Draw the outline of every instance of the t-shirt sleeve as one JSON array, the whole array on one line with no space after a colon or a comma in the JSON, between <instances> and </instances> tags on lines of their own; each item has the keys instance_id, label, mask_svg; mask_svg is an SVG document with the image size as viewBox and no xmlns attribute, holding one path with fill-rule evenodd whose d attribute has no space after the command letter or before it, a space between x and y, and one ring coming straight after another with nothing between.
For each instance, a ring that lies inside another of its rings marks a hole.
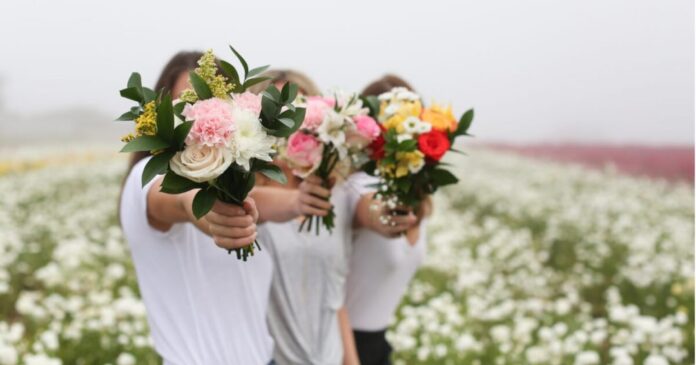
<instances>
[{"instance_id":1,"label":"t-shirt sleeve","mask_svg":"<svg viewBox=\"0 0 696 365\"><path fill-rule=\"evenodd\" d=\"M129 174L125 182L120 204L120 211L121 221L124 225L129 224L140 229L144 229L153 233L166 235L170 235L177 231L182 224L174 224L168 231L164 232L157 230L150 226L147 216L147 203L148 193L158 178L154 178L145 185L142 185L142 176L145 166L150 158L145 158L134 165Z\"/></svg>"},{"instance_id":2,"label":"t-shirt sleeve","mask_svg":"<svg viewBox=\"0 0 696 365\"><path fill-rule=\"evenodd\" d=\"M363 172L358 172L351 175L346 182L347 187L348 205L353 215L359 201L362 196L377 191L372 185L378 182L378 178L369 175Z\"/></svg>"}]
</instances>

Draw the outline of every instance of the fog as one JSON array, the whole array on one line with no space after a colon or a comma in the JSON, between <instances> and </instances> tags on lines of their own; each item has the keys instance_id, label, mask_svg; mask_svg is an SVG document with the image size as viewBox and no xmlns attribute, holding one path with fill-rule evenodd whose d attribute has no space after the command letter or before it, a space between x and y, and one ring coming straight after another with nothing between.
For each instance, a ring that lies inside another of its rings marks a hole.
<instances>
[{"instance_id":1,"label":"fog","mask_svg":"<svg viewBox=\"0 0 696 365\"><path fill-rule=\"evenodd\" d=\"M167 59L178 50L213 48L222 58L233 59L225 45L232 43L254 65L297 68L314 78L322 88L339 87L356 91L385 72L397 73L410 81L426 98L452 103L458 114L473 106L477 113L473 131L481 141L540 142L594 142L660 144L694 144L694 0L455 1L194 1L5 1L0 4L0 133L7 136L40 134L61 129L59 124L46 129L39 126L51 122L54 111L65 121L65 110L103 116L84 118L86 125L72 126L69 134L89 129L112 128L110 120L131 106L117 95L132 71L141 71L145 83L152 85Z\"/></svg>"}]
</instances>

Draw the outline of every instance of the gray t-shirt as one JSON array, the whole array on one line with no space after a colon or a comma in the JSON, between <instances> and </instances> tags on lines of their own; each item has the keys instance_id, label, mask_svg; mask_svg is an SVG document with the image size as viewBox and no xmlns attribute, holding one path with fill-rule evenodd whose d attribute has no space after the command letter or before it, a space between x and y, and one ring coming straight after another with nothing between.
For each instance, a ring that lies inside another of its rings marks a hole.
<instances>
[{"instance_id":1,"label":"gray t-shirt","mask_svg":"<svg viewBox=\"0 0 696 365\"><path fill-rule=\"evenodd\" d=\"M297 220L281 223L268 222L260 225L258 239L263 249L270 253L273 263L273 274L267 319L271 334L275 341L275 350L274 359L280 365L292 364L303 365L334 365L341 364L343 360L343 349L337 313L344 303L344 287L347 274L348 243L352 233L351 228L353 212L352 207L348 204L345 184L340 184L333 188L331 200L336 214L334 230L330 235L322 225L319 237L315 232L298 232L301 222Z\"/></svg>"}]
</instances>

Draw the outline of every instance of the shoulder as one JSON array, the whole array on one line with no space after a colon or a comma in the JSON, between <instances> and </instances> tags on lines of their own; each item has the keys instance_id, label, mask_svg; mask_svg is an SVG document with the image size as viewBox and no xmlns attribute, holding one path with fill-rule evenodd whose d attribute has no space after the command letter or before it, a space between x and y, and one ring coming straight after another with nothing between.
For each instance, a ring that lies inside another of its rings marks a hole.
<instances>
[{"instance_id":1,"label":"shoulder","mask_svg":"<svg viewBox=\"0 0 696 365\"><path fill-rule=\"evenodd\" d=\"M147 193L153 182L148 183L144 187L142 184L142 174L145 166L151 157L148 157L136 163L128 173L124 183L121 196L120 207L122 222L127 221L129 216L140 215L140 213L145 214Z\"/></svg>"},{"instance_id":2,"label":"shoulder","mask_svg":"<svg viewBox=\"0 0 696 365\"><path fill-rule=\"evenodd\" d=\"M357 172L352 174L347 178L346 183L348 185L353 189L363 194L369 192L376 190L371 185L376 183L379 181L377 177L371 176L364 172Z\"/></svg>"}]
</instances>

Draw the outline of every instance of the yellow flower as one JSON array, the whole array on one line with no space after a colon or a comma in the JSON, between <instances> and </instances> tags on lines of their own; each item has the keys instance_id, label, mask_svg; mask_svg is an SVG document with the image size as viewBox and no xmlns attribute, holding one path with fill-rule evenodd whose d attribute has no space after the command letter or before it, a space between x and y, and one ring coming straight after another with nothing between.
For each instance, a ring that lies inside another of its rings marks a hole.
<instances>
[{"instance_id":1,"label":"yellow flower","mask_svg":"<svg viewBox=\"0 0 696 365\"><path fill-rule=\"evenodd\" d=\"M198 98L195 92L191 89L187 89L183 91L182 92L179 98L182 101L189 103L195 103L198 99Z\"/></svg>"},{"instance_id":2,"label":"yellow flower","mask_svg":"<svg viewBox=\"0 0 696 365\"><path fill-rule=\"evenodd\" d=\"M216 62L216 58L212 51L213 50L207 50L204 54L198 61L199 67L195 69L195 72L206 82L214 96L220 98L228 98L230 93L234 87L233 83L228 83L228 80L223 76L218 74L218 68Z\"/></svg>"},{"instance_id":3,"label":"yellow flower","mask_svg":"<svg viewBox=\"0 0 696 365\"><path fill-rule=\"evenodd\" d=\"M452 112L451 105L446 107L446 108L438 104L434 103L430 107L425 109L421 115L421 119L431 124L434 129L445 132L446 131L454 131L457 127L457 121Z\"/></svg>"},{"instance_id":4,"label":"yellow flower","mask_svg":"<svg viewBox=\"0 0 696 365\"><path fill-rule=\"evenodd\" d=\"M383 126L387 129L396 129L396 130L399 134L403 133L404 129L403 123L407 117L403 115L397 114L396 114L391 117L387 119L383 122Z\"/></svg>"},{"instance_id":5,"label":"yellow flower","mask_svg":"<svg viewBox=\"0 0 696 365\"><path fill-rule=\"evenodd\" d=\"M397 178L405 176L409 173L416 173L420 171L424 165L424 156L422 152L417 150L410 152L397 152L396 154L397 164L395 172L395 175Z\"/></svg>"},{"instance_id":6,"label":"yellow flower","mask_svg":"<svg viewBox=\"0 0 696 365\"><path fill-rule=\"evenodd\" d=\"M408 117L417 117L421 114L422 108L420 101L405 101L395 102L383 101L380 107L379 121L380 119L385 128L390 129L396 129L399 134L403 134L405 130L403 124Z\"/></svg>"},{"instance_id":7,"label":"yellow flower","mask_svg":"<svg viewBox=\"0 0 696 365\"><path fill-rule=\"evenodd\" d=\"M144 112L139 116L135 120L135 132L127 135L120 139L124 142L129 142L137 137L145 135L155 135L157 131L156 122L156 106L154 100L144 105Z\"/></svg>"}]
</instances>

